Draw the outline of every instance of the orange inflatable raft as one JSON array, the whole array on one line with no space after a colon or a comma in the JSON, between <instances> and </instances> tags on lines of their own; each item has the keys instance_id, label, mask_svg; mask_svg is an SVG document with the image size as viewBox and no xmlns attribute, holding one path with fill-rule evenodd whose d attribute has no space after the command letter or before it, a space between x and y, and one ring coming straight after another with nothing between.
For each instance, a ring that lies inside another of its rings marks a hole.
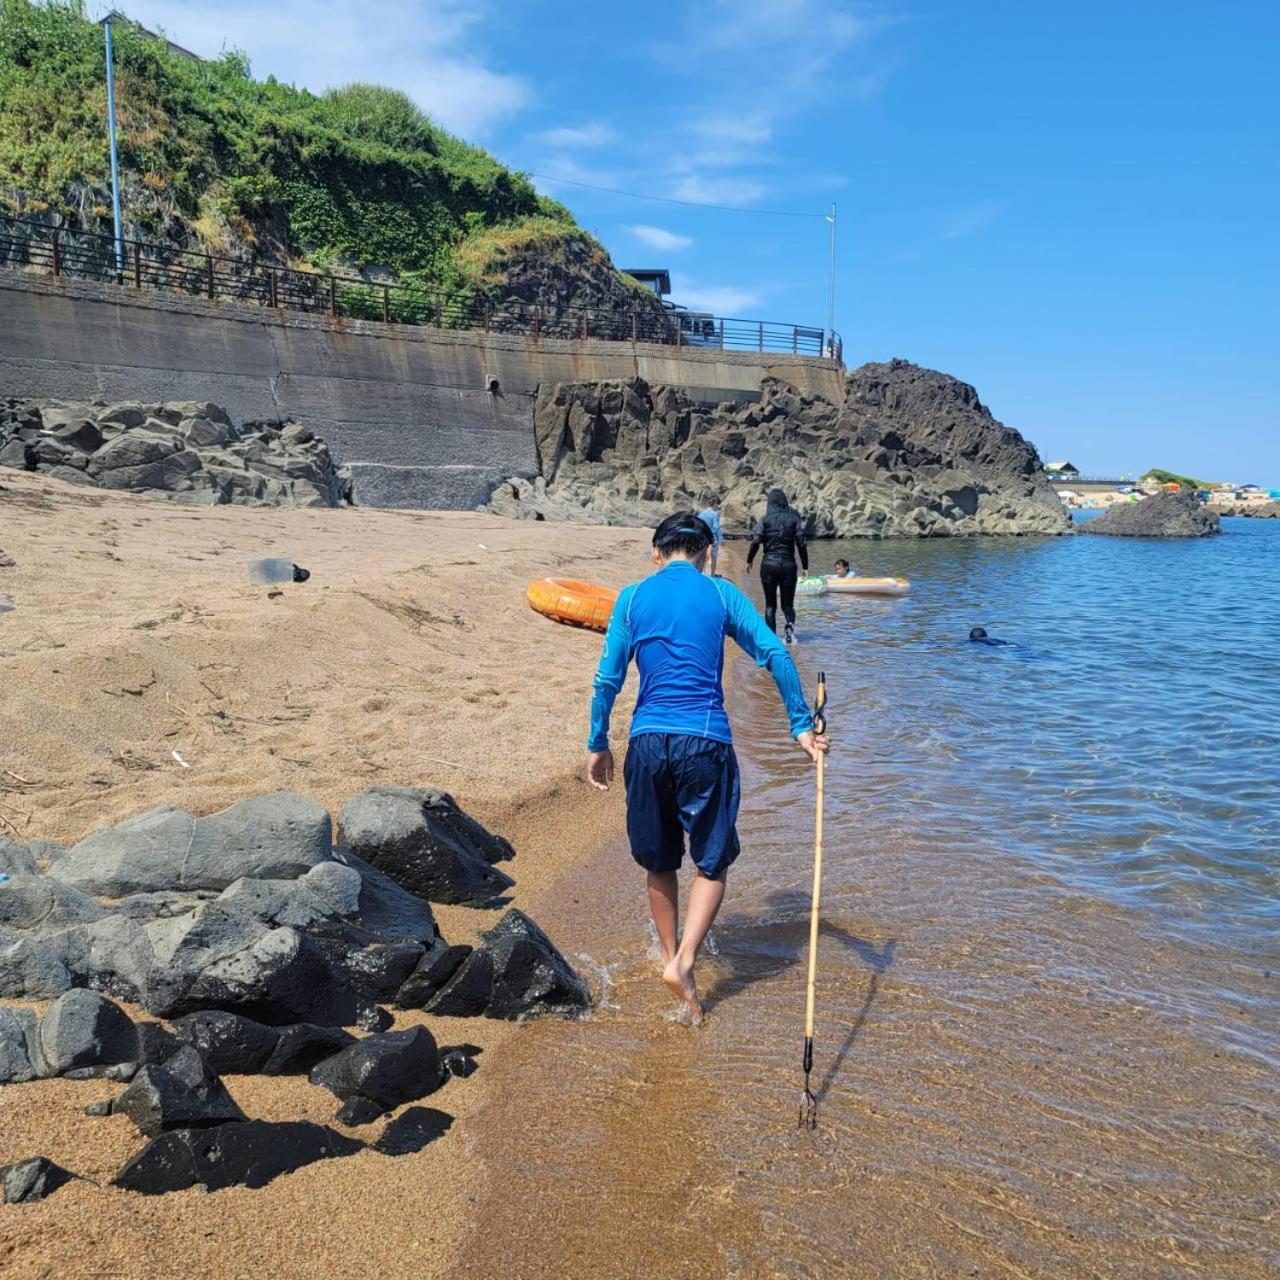
<instances>
[{"instance_id":1,"label":"orange inflatable raft","mask_svg":"<svg viewBox=\"0 0 1280 1280\"><path fill-rule=\"evenodd\" d=\"M602 632L606 630L618 591L588 582L559 578L545 578L529 584L526 594L529 604L536 611L553 620Z\"/></svg>"}]
</instances>

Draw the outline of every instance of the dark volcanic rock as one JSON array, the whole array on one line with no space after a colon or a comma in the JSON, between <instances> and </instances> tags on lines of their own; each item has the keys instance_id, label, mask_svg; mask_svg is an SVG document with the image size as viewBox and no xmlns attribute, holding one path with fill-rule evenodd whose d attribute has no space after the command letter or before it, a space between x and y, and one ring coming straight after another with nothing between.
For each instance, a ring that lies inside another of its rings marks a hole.
<instances>
[{"instance_id":1,"label":"dark volcanic rock","mask_svg":"<svg viewBox=\"0 0 1280 1280\"><path fill-rule=\"evenodd\" d=\"M221 1010L203 1010L175 1019L172 1029L178 1038L197 1050L208 1067L217 1074L256 1074L262 1072L278 1043L281 1033L279 1028L269 1027L241 1015Z\"/></svg>"},{"instance_id":2,"label":"dark volcanic rock","mask_svg":"<svg viewBox=\"0 0 1280 1280\"><path fill-rule=\"evenodd\" d=\"M484 945L470 953L455 973L425 1005L426 1012L444 1016L485 1016L502 1019L579 1011L590 1007L590 995L586 985L533 920L512 907L485 937Z\"/></svg>"},{"instance_id":3,"label":"dark volcanic rock","mask_svg":"<svg viewBox=\"0 0 1280 1280\"><path fill-rule=\"evenodd\" d=\"M186 402L147 406L135 404L107 407L12 400L0 408L0 465L40 471L73 483L139 491L175 501L205 505L227 503L333 507L342 501L346 489L325 443L297 424L257 423L232 424L224 410L215 405Z\"/></svg>"},{"instance_id":4,"label":"dark volcanic rock","mask_svg":"<svg viewBox=\"0 0 1280 1280\"><path fill-rule=\"evenodd\" d=\"M273 1178L321 1159L351 1155L363 1149L363 1145L328 1128L307 1122L272 1123L258 1120L225 1123L212 1128L171 1130L158 1136L122 1168L113 1180L115 1185L146 1194L160 1194L202 1184L210 1192L239 1184L253 1188L267 1185Z\"/></svg>"},{"instance_id":5,"label":"dark volcanic rock","mask_svg":"<svg viewBox=\"0 0 1280 1280\"><path fill-rule=\"evenodd\" d=\"M405 979L396 997L396 1004L402 1008L424 1008L456 972L473 950L467 945L441 946L426 954L415 970Z\"/></svg>"},{"instance_id":6,"label":"dark volcanic rock","mask_svg":"<svg viewBox=\"0 0 1280 1280\"><path fill-rule=\"evenodd\" d=\"M1165 491L1137 502L1115 504L1103 514L1082 524L1080 531L1091 534L1142 537L1197 537L1220 533L1219 516L1189 493Z\"/></svg>"},{"instance_id":7,"label":"dark volcanic rock","mask_svg":"<svg viewBox=\"0 0 1280 1280\"><path fill-rule=\"evenodd\" d=\"M423 1007L425 1011L440 1016L470 1017L483 1015L488 1009L493 991L493 960L487 949L482 947L472 951L452 976Z\"/></svg>"},{"instance_id":8,"label":"dark volcanic rock","mask_svg":"<svg viewBox=\"0 0 1280 1280\"><path fill-rule=\"evenodd\" d=\"M808 521L811 536L919 537L1070 532L1070 521L1032 446L992 417L972 387L940 373L898 360L864 366L848 374L841 404L806 396L776 378L763 381L760 403L707 409L675 387L651 386L643 380L545 385L535 408L535 432L540 474L536 481L513 480L495 490L490 509L517 517L653 525L675 508L697 509L711 495L723 499L722 520L726 533L745 536L763 509L768 489L779 484Z\"/></svg>"},{"instance_id":9,"label":"dark volcanic rock","mask_svg":"<svg viewBox=\"0 0 1280 1280\"><path fill-rule=\"evenodd\" d=\"M46 1198L74 1176L45 1157L41 1156L0 1167L0 1184L3 1188L3 1199L5 1204L33 1203Z\"/></svg>"},{"instance_id":10,"label":"dark volcanic rock","mask_svg":"<svg viewBox=\"0 0 1280 1280\"><path fill-rule=\"evenodd\" d=\"M321 1027L304 1023L282 1028L276 1047L262 1067L263 1074L273 1075L306 1074L319 1063L357 1042L351 1034L339 1028Z\"/></svg>"},{"instance_id":11,"label":"dark volcanic rock","mask_svg":"<svg viewBox=\"0 0 1280 1280\"><path fill-rule=\"evenodd\" d=\"M143 1066L126 1089L112 1103L112 1113L127 1115L144 1135L151 1137L172 1129L208 1127L246 1118L218 1078L208 1072L200 1055L193 1047L186 1046L173 1055L163 1066Z\"/></svg>"},{"instance_id":12,"label":"dark volcanic rock","mask_svg":"<svg viewBox=\"0 0 1280 1280\"><path fill-rule=\"evenodd\" d=\"M510 846L469 818L446 793L428 789L385 787L373 789L353 798L343 810L340 826L343 843L355 854L392 877L402 887L428 901L477 906L494 900L515 882L490 864L511 855Z\"/></svg>"},{"instance_id":13,"label":"dark volcanic rock","mask_svg":"<svg viewBox=\"0 0 1280 1280\"><path fill-rule=\"evenodd\" d=\"M492 997L486 1016L510 1020L520 1016L587 1009L590 1005L590 996L586 985L537 925L522 912L513 908L485 936L484 948L492 958L494 970Z\"/></svg>"},{"instance_id":14,"label":"dark volcanic rock","mask_svg":"<svg viewBox=\"0 0 1280 1280\"><path fill-rule=\"evenodd\" d=\"M435 1091L442 1080L436 1041L425 1027L415 1026L404 1031L379 1033L369 1036L316 1066L310 1074L311 1083L326 1087L344 1102L356 1099L367 1101L385 1112ZM345 1113L350 1116L358 1113L371 1120L367 1107ZM346 1119L343 1123L362 1123L366 1121Z\"/></svg>"}]
</instances>

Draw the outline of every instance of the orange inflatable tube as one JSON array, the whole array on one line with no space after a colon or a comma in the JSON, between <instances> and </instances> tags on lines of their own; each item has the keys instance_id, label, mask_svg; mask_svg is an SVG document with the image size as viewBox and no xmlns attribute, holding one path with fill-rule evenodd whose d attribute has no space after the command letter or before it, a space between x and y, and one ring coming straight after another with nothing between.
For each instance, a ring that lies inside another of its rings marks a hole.
<instances>
[{"instance_id":1,"label":"orange inflatable tube","mask_svg":"<svg viewBox=\"0 0 1280 1280\"><path fill-rule=\"evenodd\" d=\"M529 605L537 612L556 621L602 632L606 630L618 591L588 582L559 578L545 578L529 584L526 592Z\"/></svg>"}]
</instances>

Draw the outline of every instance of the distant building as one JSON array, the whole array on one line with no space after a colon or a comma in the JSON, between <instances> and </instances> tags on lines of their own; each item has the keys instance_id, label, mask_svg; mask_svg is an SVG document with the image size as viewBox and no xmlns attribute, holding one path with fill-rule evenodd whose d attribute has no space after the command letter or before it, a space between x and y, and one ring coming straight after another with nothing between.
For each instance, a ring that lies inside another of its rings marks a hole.
<instances>
[{"instance_id":1,"label":"distant building","mask_svg":"<svg viewBox=\"0 0 1280 1280\"><path fill-rule=\"evenodd\" d=\"M1044 469L1050 478L1065 478L1071 476L1076 476L1080 474L1079 469L1069 461L1064 460L1046 462Z\"/></svg>"},{"instance_id":2,"label":"distant building","mask_svg":"<svg viewBox=\"0 0 1280 1280\"><path fill-rule=\"evenodd\" d=\"M632 269L624 268L623 271L652 292L660 299L664 298L671 293L670 275L668 269Z\"/></svg>"},{"instance_id":3,"label":"distant building","mask_svg":"<svg viewBox=\"0 0 1280 1280\"><path fill-rule=\"evenodd\" d=\"M200 56L170 40L164 35L151 31L119 11L113 10L101 20L100 25L110 22L113 26L117 22L129 25L145 36L165 43L169 52L196 62L205 61Z\"/></svg>"}]
</instances>

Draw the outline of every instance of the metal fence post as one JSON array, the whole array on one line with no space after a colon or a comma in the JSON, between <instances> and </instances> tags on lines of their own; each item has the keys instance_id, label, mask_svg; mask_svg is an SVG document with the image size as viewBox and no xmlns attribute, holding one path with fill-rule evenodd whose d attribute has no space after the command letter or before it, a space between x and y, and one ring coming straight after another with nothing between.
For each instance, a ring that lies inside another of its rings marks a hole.
<instances>
[{"instance_id":1,"label":"metal fence post","mask_svg":"<svg viewBox=\"0 0 1280 1280\"><path fill-rule=\"evenodd\" d=\"M277 272L273 265L269 270L269 307L273 309L278 309L278 293Z\"/></svg>"},{"instance_id":2,"label":"metal fence post","mask_svg":"<svg viewBox=\"0 0 1280 1280\"><path fill-rule=\"evenodd\" d=\"M675 344L678 348L682 346L682 327L679 316L676 316L675 321L676 337Z\"/></svg>"},{"instance_id":3,"label":"metal fence post","mask_svg":"<svg viewBox=\"0 0 1280 1280\"><path fill-rule=\"evenodd\" d=\"M637 342L637 314L633 311L631 315L631 340L633 344Z\"/></svg>"},{"instance_id":4,"label":"metal fence post","mask_svg":"<svg viewBox=\"0 0 1280 1280\"><path fill-rule=\"evenodd\" d=\"M536 344L540 340L541 318L541 311L540 306L535 306L533 320L533 339Z\"/></svg>"},{"instance_id":5,"label":"metal fence post","mask_svg":"<svg viewBox=\"0 0 1280 1280\"><path fill-rule=\"evenodd\" d=\"M798 354L798 330L796 326L793 326L793 354Z\"/></svg>"},{"instance_id":6,"label":"metal fence post","mask_svg":"<svg viewBox=\"0 0 1280 1280\"><path fill-rule=\"evenodd\" d=\"M141 262L141 246L139 242L135 242L133 248L133 281L135 289L141 289L142 285Z\"/></svg>"},{"instance_id":7,"label":"metal fence post","mask_svg":"<svg viewBox=\"0 0 1280 1280\"><path fill-rule=\"evenodd\" d=\"M61 274L62 266L62 258L60 238L60 232L58 228L54 228L52 234L52 253L53 275L58 278Z\"/></svg>"},{"instance_id":8,"label":"metal fence post","mask_svg":"<svg viewBox=\"0 0 1280 1280\"><path fill-rule=\"evenodd\" d=\"M758 348L761 353L765 350L764 343L763 322L759 322L758 327Z\"/></svg>"},{"instance_id":9,"label":"metal fence post","mask_svg":"<svg viewBox=\"0 0 1280 1280\"><path fill-rule=\"evenodd\" d=\"M484 305L483 322L483 329L486 334L490 331L492 305L487 299Z\"/></svg>"},{"instance_id":10,"label":"metal fence post","mask_svg":"<svg viewBox=\"0 0 1280 1280\"><path fill-rule=\"evenodd\" d=\"M435 300L435 327L442 328L442 299L437 292Z\"/></svg>"},{"instance_id":11,"label":"metal fence post","mask_svg":"<svg viewBox=\"0 0 1280 1280\"><path fill-rule=\"evenodd\" d=\"M584 312L581 335L583 340L588 340L589 336L588 313Z\"/></svg>"},{"instance_id":12,"label":"metal fence post","mask_svg":"<svg viewBox=\"0 0 1280 1280\"><path fill-rule=\"evenodd\" d=\"M336 318L337 313L336 298L336 282L334 276L329 276L329 318Z\"/></svg>"},{"instance_id":13,"label":"metal fence post","mask_svg":"<svg viewBox=\"0 0 1280 1280\"><path fill-rule=\"evenodd\" d=\"M214 272L212 254L206 254L206 273L207 295L210 300L214 299L215 295Z\"/></svg>"},{"instance_id":14,"label":"metal fence post","mask_svg":"<svg viewBox=\"0 0 1280 1280\"><path fill-rule=\"evenodd\" d=\"M390 321L389 289L388 285L384 283L383 290L383 322L389 325Z\"/></svg>"},{"instance_id":15,"label":"metal fence post","mask_svg":"<svg viewBox=\"0 0 1280 1280\"><path fill-rule=\"evenodd\" d=\"M719 322L719 345L722 352L725 348L724 320L722 317Z\"/></svg>"}]
</instances>

